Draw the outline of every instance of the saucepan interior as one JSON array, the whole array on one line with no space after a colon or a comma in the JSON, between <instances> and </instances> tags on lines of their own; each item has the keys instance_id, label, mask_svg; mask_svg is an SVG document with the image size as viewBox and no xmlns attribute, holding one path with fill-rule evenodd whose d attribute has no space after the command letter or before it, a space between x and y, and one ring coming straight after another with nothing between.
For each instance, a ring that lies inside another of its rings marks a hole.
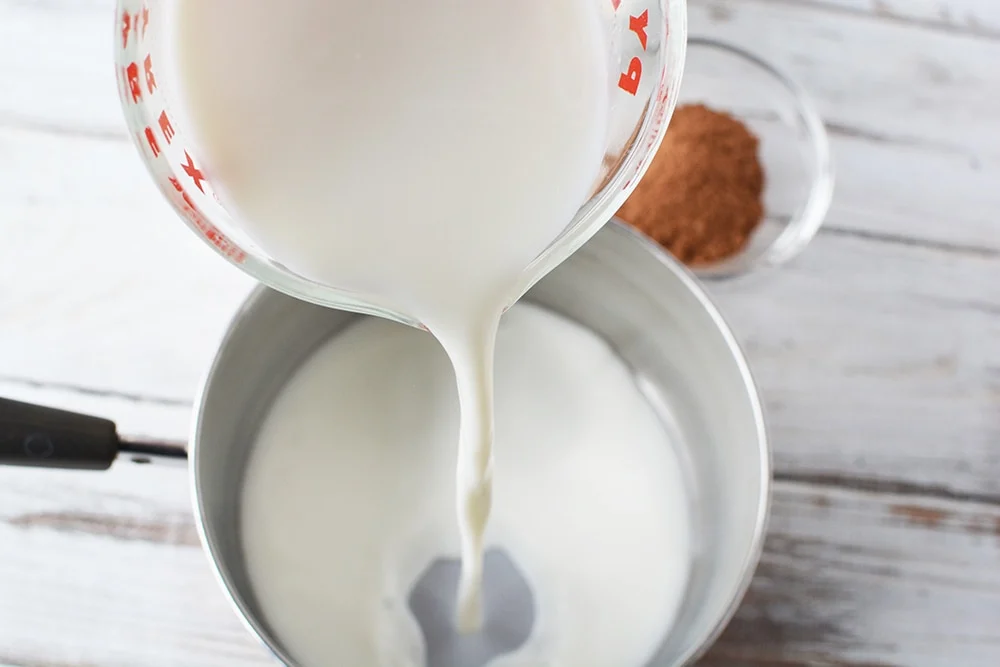
<instances>
[{"instance_id":1,"label":"saucepan interior","mask_svg":"<svg viewBox=\"0 0 1000 667\"><path fill-rule=\"evenodd\" d=\"M692 573L679 616L649 667L689 665L720 631L742 597L759 557L769 501L770 457L758 394L744 358L730 330L690 275L650 241L614 222L532 289L524 299L578 322L603 337L633 371L636 382L661 416L684 467L693 530ZM198 525L220 582L250 630L286 664L295 664L263 620L245 569L239 531L241 481L259 422L285 381L318 346L363 316L321 308L261 287L249 299L233 321L205 383L194 426L191 449L194 497Z\"/></svg>"}]
</instances>

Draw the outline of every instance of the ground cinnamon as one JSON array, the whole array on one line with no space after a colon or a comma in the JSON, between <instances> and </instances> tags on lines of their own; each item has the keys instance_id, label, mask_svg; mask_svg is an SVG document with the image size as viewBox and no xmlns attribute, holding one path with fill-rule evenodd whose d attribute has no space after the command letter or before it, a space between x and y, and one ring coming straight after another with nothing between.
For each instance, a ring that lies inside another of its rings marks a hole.
<instances>
[{"instance_id":1,"label":"ground cinnamon","mask_svg":"<svg viewBox=\"0 0 1000 667\"><path fill-rule=\"evenodd\" d=\"M743 249L763 217L764 174L758 158L758 139L736 118L699 104L679 107L674 114L661 146L646 174L630 197L618 212L618 216L658 242L684 263L695 266L712 264L735 254Z\"/></svg>"}]
</instances>

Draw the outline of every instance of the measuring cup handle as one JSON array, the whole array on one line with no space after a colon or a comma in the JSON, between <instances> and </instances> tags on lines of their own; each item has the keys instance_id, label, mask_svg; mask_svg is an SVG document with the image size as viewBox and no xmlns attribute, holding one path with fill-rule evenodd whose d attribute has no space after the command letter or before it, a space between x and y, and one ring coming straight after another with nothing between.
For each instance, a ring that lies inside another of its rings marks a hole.
<instances>
[{"instance_id":1,"label":"measuring cup handle","mask_svg":"<svg viewBox=\"0 0 1000 667\"><path fill-rule=\"evenodd\" d=\"M8 465L87 470L107 470L118 455L120 443L114 422L104 419L0 398L0 465Z\"/></svg>"}]
</instances>

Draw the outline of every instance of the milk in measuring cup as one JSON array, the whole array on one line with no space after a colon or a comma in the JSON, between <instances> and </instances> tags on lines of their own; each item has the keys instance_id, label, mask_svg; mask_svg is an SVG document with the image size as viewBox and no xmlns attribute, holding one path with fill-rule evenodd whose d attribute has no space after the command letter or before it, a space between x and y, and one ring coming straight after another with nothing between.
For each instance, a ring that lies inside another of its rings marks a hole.
<instances>
[{"instance_id":1,"label":"milk in measuring cup","mask_svg":"<svg viewBox=\"0 0 1000 667\"><path fill-rule=\"evenodd\" d=\"M456 373L461 416L455 487L462 568L457 621L463 630L476 630L481 620L480 587L484 531L490 511L493 470L493 346L500 313L515 298L526 268L564 229L595 187L608 129L609 61L597 2L574 0L444 0L348 2L344 0L176 0L172 10L174 58L185 115L209 179L254 241L291 270L323 284L364 295L367 300L410 315L426 325L446 350Z\"/></svg>"}]
</instances>

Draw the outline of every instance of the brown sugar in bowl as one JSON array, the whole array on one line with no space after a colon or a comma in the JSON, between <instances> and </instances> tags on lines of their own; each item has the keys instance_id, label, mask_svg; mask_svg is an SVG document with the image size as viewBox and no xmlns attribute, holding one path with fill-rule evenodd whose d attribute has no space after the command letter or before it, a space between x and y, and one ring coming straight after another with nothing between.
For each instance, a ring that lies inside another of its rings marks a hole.
<instances>
[{"instance_id":1,"label":"brown sugar in bowl","mask_svg":"<svg viewBox=\"0 0 1000 667\"><path fill-rule=\"evenodd\" d=\"M833 165L825 126L809 96L799 84L760 57L737 46L711 38L690 37L679 104L649 171L617 216L658 241L688 265L697 277L710 280L730 278L781 265L799 255L816 235L831 204L834 186ZM730 126L729 139L707 137L718 151L727 146L739 155L748 156L747 142L756 141L757 166L761 169L759 205L751 203L746 190L755 191L758 180L754 173L753 160L735 159L727 170L737 186L709 182L703 169L707 159L685 135L685 129L713 134L692 121L691 115L708 118L704 111L692 110L701 105L734 123L718 118L712 123L720 129ZM672 170L659 164L673 150L679 153ZM734 212L727 221L715 217L721 209ZM741 122L751 139L739 129ZM682 172L686 165L696 167Z\"/></svg>"},{"instance_id":2,"label":"brown sugar in bowl","mask_svg":"<svg viewBox=\"0 0 1000 667\"><path fill-rule=\"evenodd\" d=\"M743 123L726 113L715 111L702 104L680 106L676 111L662 143L647 172L630 197L618 212L619 217L662 245L681 261L690 266L706 266L742 252L763 217L764 172L757 155L759 142Z\"/></svg>"}]
</instances>

